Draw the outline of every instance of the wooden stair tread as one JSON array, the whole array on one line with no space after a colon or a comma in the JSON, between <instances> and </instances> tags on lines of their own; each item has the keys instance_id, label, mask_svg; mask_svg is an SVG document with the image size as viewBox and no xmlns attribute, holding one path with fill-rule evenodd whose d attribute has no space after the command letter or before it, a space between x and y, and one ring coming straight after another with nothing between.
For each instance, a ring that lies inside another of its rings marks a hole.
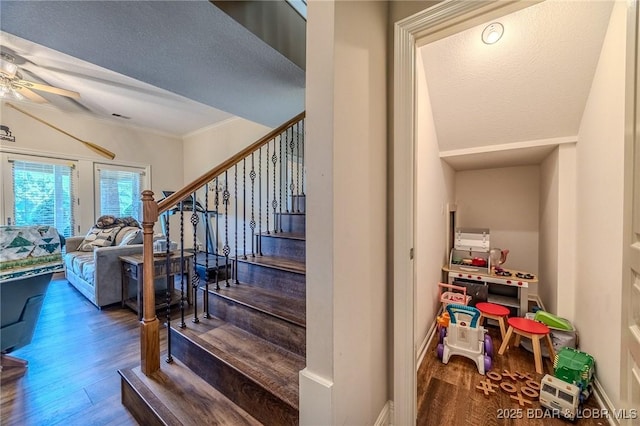
<instances>
[{"instance_id":1,"label":"wooden stair tread","mask_svg":"<svg viewBox=\"0 0 640 426\"><path fill-rule=\"evenodd\" d=\"M291 212L277 212L276 215L280 214L281 215L304 215L307 213L303 211L297 212L293 212L293 211Z\"/></svg>"},{"instance_id":2,"label":"wooden stair tread","mask_svg":"<svg viewBox=\"0 0 640 426\"><path fill-rule=\"evenodd\" d=\"M246 260L238 256L237 261L252 264L280 269L292 272L304 274L306 271L305 263L287 258L275 256L256 256L254 258L248 255Z\"/></svg>"},{"instance_id":3,"label":"wooden stair tread","mask_svg":"<svg viewBox=\"0 0 640 426\"><path fill-rule=\"evenodd\" d=\"M305 366L305 359L276 345L258 337L248 332L216 318L201 319L199 323L189 323L188 327L183 329L175 328L173 329L244 374L276 396L297 410L298 406L298 374Z\"/></svg>"},{"instance_id":4,"label":"wooden stair tread","mask_svg":"<svg viewBox=\"0 0 640 426\"><path fill-rule=\"evenodd\" d=\"M306 238L305 233L299 232L290 232L281 231L277 232L272 232L268 233L264 232L258 235L265 237L280 238L284 238L296 240L305 240Z\"/></svg>"},{"instance_id":5,"label":"wooden stair tread","mask_svg":"<svg viewBox=\"0 0 640 426\"><path fill-rule=\"evenodd\" d=\"M215 293L223 297L237 302L301 326L306 327L306 300L286 295L280 292L248 284L241 283L231 285L231 287L223 287L222 285L220 290L208 290L212 293Z\"/></svg>"},{"instance_id":6,"label":"wooden stair tread","mask_svg":"<svg viewBox=\"0 0 640 426\"><path fill-rule=\"evenodd\" d=\"M120 370L120 374L168 425L199 425L203 424L222 425L237 425L258 426L262 424L242 409L188 368L179 360L175 358L171 364L163 363L160 370L148 377L143 374L140 367Z\"/></svg>"}]
</instances>

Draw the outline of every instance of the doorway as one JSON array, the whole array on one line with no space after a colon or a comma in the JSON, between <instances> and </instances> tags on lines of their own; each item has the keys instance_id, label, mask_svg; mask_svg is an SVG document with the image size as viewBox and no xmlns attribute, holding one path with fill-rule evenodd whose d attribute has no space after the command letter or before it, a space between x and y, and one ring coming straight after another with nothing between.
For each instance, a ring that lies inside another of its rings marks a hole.
<instances>
[{"instance_id":1,"label":"doorway","mask_svg":"<svg viewBox=\"0 0 640 426\"><path fill-rule=\"evenodd\" d=\"M415 343L416 293L416 260L403 254L411 252L418 244L415 235L417 219L415 194L417 169L415 165L416 116L415 105L415 72L416 46L450 35L513 12L533 3L517 4L463 2L459 5L446 2L399 22L396 26L394 88L395 97L394 110L394 185L395 203L394 218L394 407L394 424L412 424L415 420L415 395L416 347Z\"/></svg>"}]
</instances>

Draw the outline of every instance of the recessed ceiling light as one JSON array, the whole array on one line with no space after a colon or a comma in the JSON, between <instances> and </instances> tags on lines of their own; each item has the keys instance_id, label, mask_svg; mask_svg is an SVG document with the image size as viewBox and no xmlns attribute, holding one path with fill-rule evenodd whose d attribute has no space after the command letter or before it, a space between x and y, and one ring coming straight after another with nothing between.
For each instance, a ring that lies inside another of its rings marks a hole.
<instances>
[{"instance_id":1,"label":"recessed ceiling light","mask_svg":"<svg viewBox=\"0 0 640 426\"><path fill-rule=\"evenodd\" d=\"M489 44L493 44L497 42L503 35L504 29L503 25L498 22L495 22L490 24L483 30L482 35L482 39L484 43Z\"/></svg>"}]
</instances>

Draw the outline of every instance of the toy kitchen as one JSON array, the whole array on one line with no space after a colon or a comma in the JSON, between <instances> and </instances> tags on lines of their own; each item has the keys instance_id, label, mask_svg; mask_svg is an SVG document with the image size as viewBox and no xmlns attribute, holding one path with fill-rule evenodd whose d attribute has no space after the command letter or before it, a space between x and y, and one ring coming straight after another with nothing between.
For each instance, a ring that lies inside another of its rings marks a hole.
<instances>
[{"instance_id":1,"label":"toy kitchen","mask_svg":"<svg viewBox=\"0 0 640 426\"><path fill-rule=\"evenodd\" d=\"M448 266L443 267L447 283L467 287L467 294L472 296L470 305L485 301L505 306L511 310L511 316L524 316L528 309L528 289L530 284L537 283L537 277L527 272L507 269L501 266L507 260L508 250L490 247L490 230L483 228L456 228L454 239L454 246L451 250Z\"/></svg>"}]
</instances>

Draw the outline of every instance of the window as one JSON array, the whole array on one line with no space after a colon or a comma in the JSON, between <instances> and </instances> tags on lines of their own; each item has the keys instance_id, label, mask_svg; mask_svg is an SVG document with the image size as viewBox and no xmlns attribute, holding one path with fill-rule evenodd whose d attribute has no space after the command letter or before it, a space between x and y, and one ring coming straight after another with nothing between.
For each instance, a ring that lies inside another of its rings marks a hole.
<instances>
[{"instance_id":1,"label":"window","mask_svg":"<svg viewBox=\"0 0 640 426\"><path fill-rule=\"evenodd\" d=\"M4 175L5 185L5 215L7 224L16 225L47 225L54 226L60 234L69 237L73 235L76 224L77 177L75 162L35 157L16 157L10 156L8 160L9 166L9 175Z\"/></svg>"},{"instance_id":2,"label":"window","mask_svg":"<svg viewBox=\"0 0 640 426\"><path fill-rule=\"evenodd\" d=\"M141 194L146 184L146 176L145 169L141 168L100 164L95 164L96 186L96 208L97 216L108 215L112 215L118 217L131 216L140 221L142 220L142 211Z\"/></svg>"}]
</instances>

